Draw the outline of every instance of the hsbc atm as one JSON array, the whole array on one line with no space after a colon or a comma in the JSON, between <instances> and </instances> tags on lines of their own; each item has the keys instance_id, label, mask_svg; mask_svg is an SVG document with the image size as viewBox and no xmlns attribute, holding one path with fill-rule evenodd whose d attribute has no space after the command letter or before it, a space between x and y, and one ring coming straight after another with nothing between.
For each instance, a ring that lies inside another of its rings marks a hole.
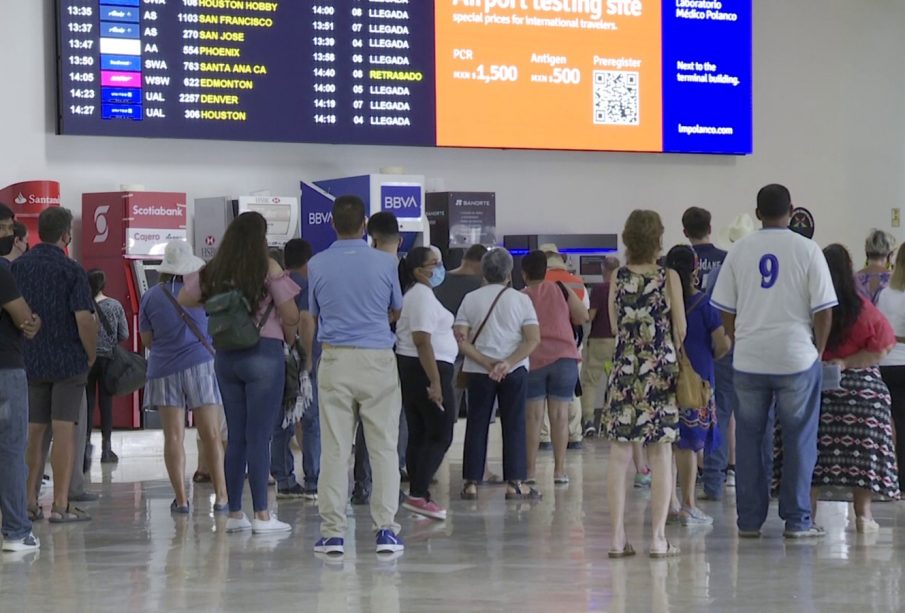
<instances>
[{"instance_id":1,"label":"hsbc atm","mask_svg":"<svg viewBox=\"0 0 905 613\"><path fill-rule=\"evenodd\" d=\"M128 348L134 351L142 350L138 328L138 317L141 295L157 282L157 268L161 263L166 243L175 240L186 240L187 205L185 193L155 192L114 192L82 194L82 222L81 261L86 270L100 267L106 274L106 294L123 304L129 328ZM117 428L141 428L144 424L141 411L141 391L131 395L114 397L113 426Z\"/></svg>"},{"instance_id":2,"label":"hsbc atm","mask_svg":"<svg viewBox=\"0 0 905 613\"><path fill-rule=\"evenodd\" d=\"M300 211L297 197L261 196L243 196L238 198L226 197L202 198L194 200L194 241L195 255L209 261L215 254L227 227L241 213L253 211L262 214L268 222L267 238L269 246L282 248L286 242L299 236L299 219Z\"/></svg>"},{"instance_id":3,"label":"hsbc atm","mask_svg":"<svg viewBox=\"0 0 905 613\"><path fill-rule=\"evenodd\" d=\"M301 205L301 236L312 245L315 254L324 250L336 240L336 234L332 227L332 209L335 198L344 195L356 195L364 201L367 215L383 211L392 212L398 220L403 243L399 253L405 253L414 247L429 245L429 228L425 208L425 177L417 175L381 174L372 174L350 177L301 183L302 198Z\"/></svg>"}]
</instances>

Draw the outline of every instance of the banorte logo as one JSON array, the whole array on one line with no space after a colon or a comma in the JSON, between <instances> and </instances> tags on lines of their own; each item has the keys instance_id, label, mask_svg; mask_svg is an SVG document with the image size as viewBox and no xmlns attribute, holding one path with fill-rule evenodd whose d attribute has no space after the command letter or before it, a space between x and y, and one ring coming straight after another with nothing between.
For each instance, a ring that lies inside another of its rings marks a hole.
<instances>
[{"instance_id":1,"label":"banorte logo","mask_svg":"<svg viewBox=\"0 0 905 613\"><path fill-rule=\"evenodd\" d=\"M108 205L104 205L97 208L94 213L94 218L96 233L96 235L93 242L96 244L105 242L109 235L109 227L107 217L110 208Z\"/></svg>"}]
</instances>

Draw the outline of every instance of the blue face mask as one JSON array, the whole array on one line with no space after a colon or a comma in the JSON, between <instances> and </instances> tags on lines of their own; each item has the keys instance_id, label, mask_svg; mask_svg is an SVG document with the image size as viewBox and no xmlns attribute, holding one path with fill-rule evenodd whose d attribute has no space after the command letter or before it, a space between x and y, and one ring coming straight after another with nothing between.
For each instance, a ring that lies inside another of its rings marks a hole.
<instances>
[{"instance_id":1,"label":"blue face mask","mask_svg":"<svg viewBox=\"0 0 905 613\"><path fill-rule=\"evenodd\" d=\"M446 275L446 270L442 264L438 264L433 270L430 279L430 284L433 289L439 286L444 282Z\"/></svg>"}]
</instances>

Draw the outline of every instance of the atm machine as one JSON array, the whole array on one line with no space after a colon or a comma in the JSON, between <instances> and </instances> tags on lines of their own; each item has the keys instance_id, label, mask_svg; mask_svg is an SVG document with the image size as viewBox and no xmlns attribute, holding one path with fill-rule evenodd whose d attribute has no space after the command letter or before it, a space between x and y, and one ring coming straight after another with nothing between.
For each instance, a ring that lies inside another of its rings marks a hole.
<instances>
[{"instance_id":1,"label":"atm machine","mask_svg":"<svg viewBox=\"0 0 905 613\"><path fill-rule=\"evenodd\" d=\"M205 260L209 260L215 255L227 227L241 213L254 211L262 214L268 222L267 240L270 247L281 248L291 239L299 237L299 219L300 211L297 197L264 196L243 196L241 197L225 197L199 198L194 201L194 244L195 254Z\"/></svg>"},{"instance_id":2,"label":"atm machine","mask_svg":"<svg viewBox=\"0 0 905 613\"><path fill-rule=\"evenodd\" d=\"M567 266L571 272L581 277L587 286L603 283L602 266L605 257L616 252L618 248L618 238L616 234L532 234L530 235L508 235L503 237L503 245L514 257L513 285L520 289L523 285L520 263L521 257L545 244L555 244L560 252L566 257Z\"/></svg>"},{"instance_id":3,"label":"atm machine","mask_svg":"<svg viewBox=\"0 0 905 613\"><path fill-rule=\"evenodd\" d=\"M372 174L358 176L301 183L301 236L312 245L315 254L324 250L336 240L336 234L332 227L332 209L334 200L341 195L354 195L360 197L365 204L367 215L389 210L398 220L403 242L399 254L407 253L413 247L429 245L429 227L425 209L425 180L422 175Z\"/></svg>"},{"instance_id":4,"label":"atm machine","mask_svg":"<svg viewBox=\"0 0 905 613\"><path fill-rule=\"evenodd\" d=\"M108 193L90 193L82 195L82 222L81 261L86 270L100 267L106 274L105 294L117 300L123 305L129 327L128 348L133 351L141 351L138 317L141 295L157 282L157 268L161 263L166 243L175 240L186 240L186 197L185 193L124 191ZM116 428L140 428L146 426L141 409L141 391L125 396L114 397L112 425Z\"/></svg>"}]
</instances>

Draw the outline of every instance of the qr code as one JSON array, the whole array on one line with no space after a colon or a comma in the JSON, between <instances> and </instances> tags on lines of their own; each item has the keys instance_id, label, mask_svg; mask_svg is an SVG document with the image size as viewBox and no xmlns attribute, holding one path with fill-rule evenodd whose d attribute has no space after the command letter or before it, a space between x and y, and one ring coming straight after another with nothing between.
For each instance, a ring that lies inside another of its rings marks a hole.
<instances>
[{"instance_id":1,"label":"qr code","mask_svg":"<svg viewBox=\"0 0 905 613\"><path fill-rule=\"evenodd\" d=\"M628 71L594 71L594 96L593 103L594 123L602 125L639 125L639 73Z\"/></svg>"}]
</instances>

